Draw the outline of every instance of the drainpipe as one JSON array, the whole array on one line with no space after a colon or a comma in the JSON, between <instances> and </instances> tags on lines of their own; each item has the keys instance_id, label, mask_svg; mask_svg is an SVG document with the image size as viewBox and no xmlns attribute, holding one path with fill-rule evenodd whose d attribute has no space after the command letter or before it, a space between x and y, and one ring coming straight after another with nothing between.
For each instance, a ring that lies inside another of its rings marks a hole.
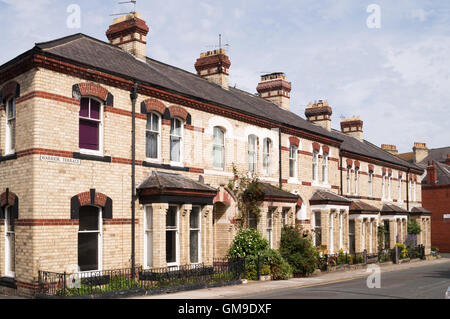
<instances>
[{"instance_id":1,"label":"drainpipe","mask_svg":"<svg viewBox=\"0 0 450 319\"><path fill-rule=\"evenodd\" d=\"M339 153L340 157L340 195L343 196L343 166L342 164L343 160L343 156L342 151L341 149Z\"/></svg>"},{"instance_id":2,"label":"drainpipe","mask_svg":"<svg viewBox=\"0 0 450 319\"><path fill-rule=\"evenodd\" d=\"M135 157L136 149L136 109L135 111L137 97L138 83L135 81L132 93L131 92L130 97L132 104L132 133L131 131L132 139L132 166L131 183L132 183L131 187L132 191L131 202L131 259L131 269L132 279L135 275L135 202L136 198L135 175L135 167L136 161Z\"/></svg>"},{"instance_id":3,"label":"drainpipe","mask_svg":"<svg viewBox=\"0 0 450 319\"><path fill-rule=\"evenodd\" d=\"M282 138L281 127L278 128L279 134L279 186L281 190L283 186L282 177L282 147L281 142L282 144Z\"/></svg>"},{"instance_id":4,"label":"drainpipe","mask_svg":"<svg viewBox=\"0 0 450 319\"><path fill-rule=\"evenodd\" d=\"M406 192L407 206L407 210L409 213L409 180L410 168L408 168L406 181Z\"/></svg>"}]
</instances>

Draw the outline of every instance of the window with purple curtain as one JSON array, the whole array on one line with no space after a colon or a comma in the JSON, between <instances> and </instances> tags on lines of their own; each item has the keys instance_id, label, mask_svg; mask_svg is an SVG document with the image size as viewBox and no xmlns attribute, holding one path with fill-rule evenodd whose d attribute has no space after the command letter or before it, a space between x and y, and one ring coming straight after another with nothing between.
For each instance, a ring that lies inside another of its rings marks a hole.
<instances>
[{"instance_id":1,"label":"window with purple curtain","mask_svg":"<svg viewBox=\"0 0 450 319\"><path fill-rule=\"evenodd\" d=\"M101 120L100 116L101 112L101 106L100 102L90 98L82 98L80 103L79 122L79 148L84 149L98 151L100 150L100 130Z\"/></svg>"}]
</instances>

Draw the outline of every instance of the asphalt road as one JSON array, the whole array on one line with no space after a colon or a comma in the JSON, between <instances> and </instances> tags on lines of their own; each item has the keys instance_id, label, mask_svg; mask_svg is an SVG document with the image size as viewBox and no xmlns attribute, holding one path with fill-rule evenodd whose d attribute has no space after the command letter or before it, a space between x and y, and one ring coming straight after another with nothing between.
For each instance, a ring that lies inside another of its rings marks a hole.
<instances>
[{"instance_id":1,"label":"asphalt road","mask_svg":"<svg viewBox=\"0 0 450 319\"><path fill-rule=\"evenodd\" d=\"M361 278L352 280L321 285L298 288L294 288L260 293L238 297L244 299L441 299L445 298L445 293L450 285L450 263L432 265L399 271L385 273L381 272L381 288L368 289L367 284L367 278Z\"/></svg>"}]
</instances>

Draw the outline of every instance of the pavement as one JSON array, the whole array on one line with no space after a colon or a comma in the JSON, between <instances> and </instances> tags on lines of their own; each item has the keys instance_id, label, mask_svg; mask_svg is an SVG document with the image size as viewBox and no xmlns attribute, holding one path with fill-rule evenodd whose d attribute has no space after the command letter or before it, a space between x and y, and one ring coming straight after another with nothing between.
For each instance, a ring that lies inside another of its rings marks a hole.
<instances>
[{"instance_id":1,"label":"pavement","mask_svg":"<svg viewBox=\"0 0 450 319\"><path fill-rule=\"evenodd\" d=\"M245 284L240 285L214 288L152 296L143 296L131 298L132 299L224 299L261 298L270 298L283 295L284 292L294 290L297 288L306 288L317 287L342 283L361 278L366 278L371 274L365 269L353 270L331 272L312 277L304 278L295 278L284 281L271 281L261 282L251 281ZM411 269L423 274L423 268L434 267L442 268L448 270L450 267L450 254L444 258L428 261L419 261L397 265L390 264L381 266L381 272L383 276L389 273L405 272ZM450 281L449 276L443 279L445 282ZM439 284L445 285L444 281Z\"/></svg>"}]
</instances>

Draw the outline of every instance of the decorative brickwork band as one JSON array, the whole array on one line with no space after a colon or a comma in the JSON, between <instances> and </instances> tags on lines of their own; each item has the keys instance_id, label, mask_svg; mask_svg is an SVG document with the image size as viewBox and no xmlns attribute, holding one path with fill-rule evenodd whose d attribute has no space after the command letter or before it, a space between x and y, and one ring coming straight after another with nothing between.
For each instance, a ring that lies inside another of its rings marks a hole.
<instances>
[{"instance_id":1,"label":"decorative brickwork band","mask_svg":"<svg viewBox=\"0 0 450 319\"><path fill-rule=\"evenodd\" d=\"M355 161L354 164L355 164L355 168L360 169L360 162L359 161Z\"/></svg>"},{"instance_id":2,"label":"decorative brickwork band","mask_svg":"<svg viewBox=\"0 0 450 319\"><path fill-rule=\"evenodd\" d=\"M162 102L156 99L150 99L146 100L142 102L141 107L141 113L146 114L147 114L154 111L155 112L159 113L161 116L164 115L167 108Z\"/></svg>"},{"instance_id":3,"label":"decorative brickwork band","mask_svg":"<svg viewBox=\"0 0 450 319\"><path fill-rule=\"evenodd\" d=\"M290 137L289 139L290 145L294 145L298 147L300 143L299 139L295 137Z\"/></svg>"},{"instance_id":4,"label":"decorative brickwork band","mask_svg":"<svg viewBox=\"0 0 450 319\"><path fill-rule=\"evenodd\" d=\"M0 195L0 219L4 219L5 217L5 208L9 206L10 207L11 207L14 219L18 219L18 215L19 201L18 196L14 193L9 191L8 187L5 192Z\"/></svg>"},{"instance_id":5,"label":"decorative brickwork band","mask_svg":"<svg viewBox=\"0 0 450 319\"><path fill-rule=\"evenodd\" d=\"M368 171L372 173L374 172L374 165L370 164L368 166Z\"/></svg>"},{"instance_id":6,"label":"decorative brickwork band","mask_svg":"<svg viewBox=\"0 0 450 319\"><path fill-rule=\"evenodd\" d=\"M328 146L324 145L325 146L322 146L323 153L325 154L329 154L330 152L330 148Z\"/></svg>"},{"instance_id":7,"label":"decorative brickwork band","mask_svg":"<svg viewBox=\"0 0 450 319\"><path fill-rule=\"evenodd\" d=\"M6 100L12 97L19 98L20 96L20 84L15 81L11 81L4 85L1 91L0 92L0 103L6 103Z\"/></svg>"},{"instance_id":8,"label":"decorative brickwork band","mask_svg":"<svg viewBox=\"0 0 450 319\"><path fill-rule=\"evenodd\" d=\"M72 97L79 100L83 97L89 96L98 98L104 102L106 106L114 107L114 99L113 95L100 85L96 83L81 83L79 84L75 84L72 88Z\"/></svg>"},{"instance_id":9,"label":"decorative brickwork band","mask_svg":"<svg viewBox=\"0 0 450 319\"><path fill-rule=\"evenodd\" d=\"M388 175L391 176L392 176L392 169L388 169Z\"/></svg>"},{"instance_id":10,"label":"decorative brickwork band","mask_svg":"<svg viewBox=\"0 0 450 319\"><path fill-rule=\"evenodd\" d=\"M315 141L312 145L313 150L319 152L320 152L320 144L319 144L316 142Z\"/></svg>"},{"instance_id":11,"label":"decorative brickwork band","mask_svg":"<svg viewBox=\"0 0 450 319\"><path fill-rule=\"evenodd\" d=\"M71 219L79 219L79 211L80 207L87 206L96 206L102 208L102 215L103 219L113 219L112 206L112 199L101 193L97 193L95 189L92 189L88 192L84 192L72 197L71 202Z\"/></svg>"},{"instance_id":12,"label":"decorative brickwork band","mask_svg":"<svg viewBox=\"0 0 450 319\"><path fill-rule=\"evenodd\" d=\"M387 169L383 167L382 170L382 175L386 175L387 173Z\"/></svg>"}]
</instances>

